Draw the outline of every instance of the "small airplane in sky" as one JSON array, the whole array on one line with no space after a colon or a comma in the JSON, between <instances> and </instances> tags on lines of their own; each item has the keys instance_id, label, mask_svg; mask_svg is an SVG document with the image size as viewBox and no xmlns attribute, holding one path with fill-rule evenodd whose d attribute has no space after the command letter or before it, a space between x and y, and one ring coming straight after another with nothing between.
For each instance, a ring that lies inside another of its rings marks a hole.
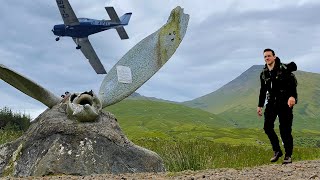
<instances>
[{"instance_id":1,"label":"small airplane in sky","mask_svg":"<svg viewBox=\"0 0 320 180\"><path fill-rule=\"evenodd\" d=\"M126 13L119 18L115 11L113 7L105 7L106 10L111 20L98 20L86 18L77 18L68 0L56 0L61 15L64 22L64 24L55 25L52 30L53 34L57 36L56 41L59 41L60 37L67 36L72 37L77 46L76 49L80 49L98 75L107 73L105 69L97 55L94 50L87 36L104 31L110 29L116 29L121 39L129 39L129 38L123 26L128 25L132 13Z\"/></svg>"}]
</instances>

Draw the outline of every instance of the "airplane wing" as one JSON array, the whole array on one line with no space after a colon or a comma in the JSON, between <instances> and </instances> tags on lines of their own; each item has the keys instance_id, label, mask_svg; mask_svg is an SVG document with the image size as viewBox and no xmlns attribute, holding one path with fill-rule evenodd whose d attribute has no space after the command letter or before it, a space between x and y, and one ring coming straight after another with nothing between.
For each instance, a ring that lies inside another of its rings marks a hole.
<instances>
[{"instance_id":1,"label":"airplane wing","mask_svg":"<svg viewBox=\"0 0 320 180\"><path fill-rule=\"evenodd\" d=\"M76 44L78 43L81 47L81 49L80 49L84 55L89 61L89 62L93 68L96 72L98 74L105 74L107 73L99 58L93 48L88 38L78 38L78 42L77 40L76 42L76 38L73 38L73 39Z\"/></svg>"},{"instance_id":2,"label":"airplane wing","mask_svg":"<svg viewBox=\"0 0 320 180\"><path fill-rule=\"evenodd\" d=\"M75 14L68 0L56 0L59 10L65 25L76 25L80 24L78 19Z\"/></svg>"}]
</instances>

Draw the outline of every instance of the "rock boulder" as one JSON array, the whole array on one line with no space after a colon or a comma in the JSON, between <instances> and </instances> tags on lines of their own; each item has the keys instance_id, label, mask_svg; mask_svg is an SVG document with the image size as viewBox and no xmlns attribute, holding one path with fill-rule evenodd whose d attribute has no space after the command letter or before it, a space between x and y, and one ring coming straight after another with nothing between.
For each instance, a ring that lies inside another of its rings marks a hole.
<instances>
[{"instance_id":1,"label":"rock boulder","mask_svg":"<svg viewBox=\"0 0 320 180\"><path fill-rule=\"evenodd\" d=\"M0 146L0 176L14 176L18 177L31 176L60 175L82 175L112 173L114 174L136 172L160 172L165 171L164 165L162 159L155 153L151 151L133 144L122 132L116 119L112 114L105 112L101 112L96 122L80 123L73 119L68 118L66 111L66 104L58 104L52 108L48 109L36 118L26 133L21 137L15 141Z\"/></svg>"}]
</instances>

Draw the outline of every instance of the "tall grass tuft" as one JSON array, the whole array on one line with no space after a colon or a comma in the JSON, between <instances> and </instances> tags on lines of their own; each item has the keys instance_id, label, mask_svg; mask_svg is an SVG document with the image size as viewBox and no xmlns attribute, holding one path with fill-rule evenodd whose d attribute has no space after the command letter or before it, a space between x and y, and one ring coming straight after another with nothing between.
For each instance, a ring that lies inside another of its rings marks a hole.
<instances>
[{"instance_id":1,"label":"tall grass tuft","mask_svg":"<svg viewBox=\"0 0 320 180\"><path fill-rule=\"evenodd\" d=\"M182 140L172 141L157 139L141 139L133 142L154 151L160 155L163 159L166 167L168 171L175 172L186 170L200 170L218 168L233 168L240 169L240 168L256 166L270 163L269 160L273 154L271 147L267 146L236 145L217 143L203 139L183 141ZM307 160L320 158L320 148L296 148L293 156L293 160Z\"/></svg>"},{"instance_id":2,"label":"tall grass tuft","mask_svg":"<svg viewBox=\"0 0 320 180\"><path fill-rule=\"evenodd\" d=\"M31 120L30 115L12 112L13 111L9 108L5 107L4 108L0 108L0 145L14 140L21 136L24 133L22 132L27 130L31 123L30 122Z\"/></svg>"},{"instance_id":3,"label":"tall grass tuft","mask_svg":"<svg viewBox=\"0 0 320 180\"><path fill-rule=\"evenodd\" d=\"M18 138L23 134L23 131L12 130L8 130L0 129L0 145L5 143L13 141Z\"/></svg>"},{"instance_id":4,"label":"tall grass tuft","mask_svg":"<svg viewBox=\"0 0 320 180\"><path fill-rule=\"evenodd\" d=\"M0 128L2 129L21 130L23 131L27 130L30 125L31 118L30 115L26 115L25 113L19 113L13 112L10 108L6 107L0 109Z\"/></svg>"}]
</instances>

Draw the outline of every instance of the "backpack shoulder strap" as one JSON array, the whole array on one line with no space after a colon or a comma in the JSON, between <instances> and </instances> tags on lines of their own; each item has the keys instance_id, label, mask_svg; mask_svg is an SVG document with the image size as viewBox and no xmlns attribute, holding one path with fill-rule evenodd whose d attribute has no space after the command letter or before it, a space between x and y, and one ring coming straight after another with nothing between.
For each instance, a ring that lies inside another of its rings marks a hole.
<instances>
[{"instance_id":1,"label":"backpack shoulder strap","mask_svg":"<svg viewBox=\"0 0 320 180\"><path fill-rule=\"evenodd\" d=\"M266 67L261 71L260 76L260 77L265 83L265 85L270 78L268 75L268 69Z\"/></svg>"}]
</instances>

